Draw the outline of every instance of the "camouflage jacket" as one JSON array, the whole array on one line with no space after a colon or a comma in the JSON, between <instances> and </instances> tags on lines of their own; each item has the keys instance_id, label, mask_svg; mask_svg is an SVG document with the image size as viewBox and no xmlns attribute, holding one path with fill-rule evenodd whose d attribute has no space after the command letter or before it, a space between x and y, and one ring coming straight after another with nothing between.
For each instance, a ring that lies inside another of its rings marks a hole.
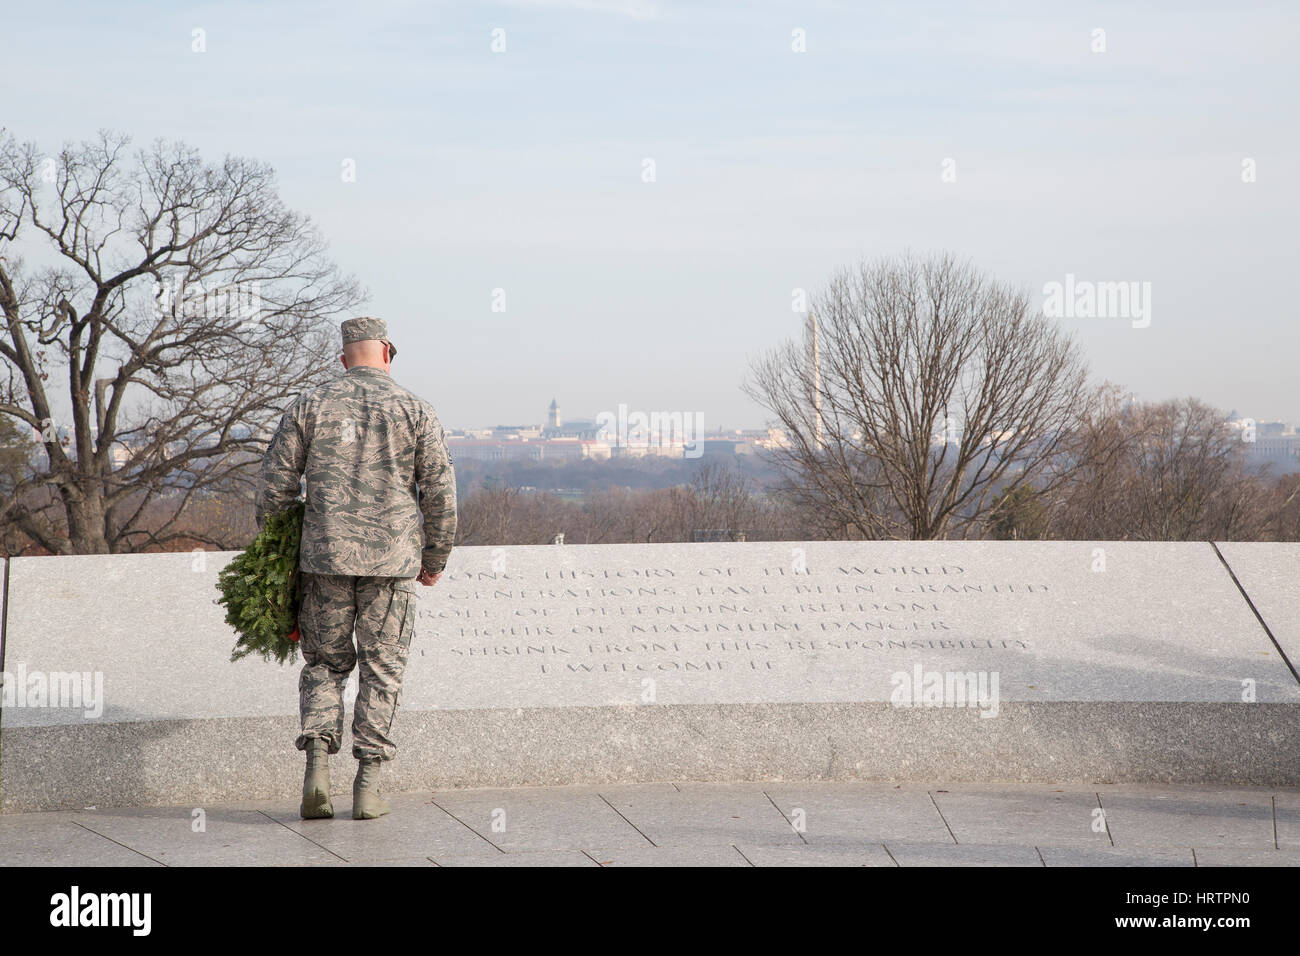
<instances>
[{"instance_id":1,"label":"camouflage jacket","mask_svg":"<svg viewBox=\"0 0 1300 956\"><path fill-rule=\"evenodd\" d=\"M266 516L288 507L300 493L300 477L305 477L306 503L299 568L308 573L414 578L422 569L436 574L446 566L456 529L456 502L453 464L444 443L444 431L432 406L394 382L383 369L356 365L339 378L303 396L285 413L263 459L255 517L260 528Z\"/></svg>"}]
</instances>

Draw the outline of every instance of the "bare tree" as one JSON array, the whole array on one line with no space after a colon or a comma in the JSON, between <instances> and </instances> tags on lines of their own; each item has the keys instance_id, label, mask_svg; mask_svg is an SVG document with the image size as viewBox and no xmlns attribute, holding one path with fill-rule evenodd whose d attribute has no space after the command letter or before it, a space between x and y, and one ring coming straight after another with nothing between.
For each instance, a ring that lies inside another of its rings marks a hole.
<instances>
[{"instance_id":1,"label":"bare tree","mask_svg":"<svg viewBox=\"0 0 1300 956\"><path fill-rule=\"evenodd\" d=\"M592 543L625 543L639 541L653 540L654 530L646 521L645 492L636 492L621 486L611 485L605 488L591 492L584 503L583 512L588 524L588 540Z\"/></svg>"},{"instance_id":2,"label":"bare tree","mask_svg":"<svg viewBox=\"0 0 1300 956\"><path fill-rule=\"evenodd\" d=\"M517 488L506 486L495 486L485 488L461 498L458 507L458 520L455 544L459 546L466 545L494 545L509 543L510 523L521 492Z\"/></svg>"},{"instance_id":3,"label":"bare tree","mask_svg":"<svg viewBox=\"0 0 1300 956\"><path fill-rule=\"evenodd\" d=\"M1275 477L1268 489L1266 509L1270 519L1266 532L1260 539L1283 541L1300 541L1300 474L1292 473Z\"/></svg>"},{"instance_id":4,"label":"bare tree","mask_svg":"<svg viewBox=\"0 0 1300 956\"><path fill-rule=\"evenodd\" d=\"M0 510L0 521L19 529L51 553L104 553L165 546L178 537L197 538L179 526L190 503L211 492L239 493L253 477L270 425L297 393L326 379L337 352L332 317L362 301L361 290L325 257L325 244L310 219L286 208L277 193L271 167L236 156L211 164L183 145L160 142L132 154L124 135L105 134L46 158L36 146L0 137L0 375L0 410L40 436L47 462ZM42 266L28 270L18 256L24 250Z\"/></svg>"},{"instance_id":5,"label":"bare tree","mask_svg":"<svg viewBox=\"0 0 1300 956\"><path fill-rule=\"evenodd\" d=\"M1091 402L1086 365L1076 344L1032 307L1026 296L943 254L922 259L909 255L841 270L812 302L818 332L814 350L794 340L754 362L744 390L771 411L791 442L776 458L794 488L802 489L808 507L820 511L829 536L932 539L979 529L991 496L1031 482L1043 491L1062 481L1075 433Z\"/></svg>"},{"instance_id":6,"label":"bare tree","mask_svg":"<svg viewBox=\"0 0 1300 956\"><path fill-rule=\"evenodd\" d=\"M585 518L581 508L551 493L505 485L491 485L461 498L456 545L533 545L553 543L557 535L563 533L569 543L582 543L585 539Z\"/></svg>"},{"instance_id":7,"label":"bare tree","mask_svg":"<svg viewBox=\"0 0 1300 956\"><path fill-rule=\"evenodd\" d=\"M1129 444L1135 440L1133 425L1127 410L1131 403L1128 393L1116 384L1106 382L1096 391L1095 400L1077 425L1075 442L1068 477L1049 492L1035 495L1035 501L1045 507L1048 537L1082 540L1120 540L1127 536L1122 467Z\"/></svg>"},{"instance_id":8,"label":"bare tree","mask_svg":"<svg viewBox=\"0 0 1300 956\"><path fill-rule=\"evenodd\" d=\"M689 484L636 491L614 485L591 493L581 505L552 494L506 485L491 485L462 497L457 544L503 545L551 543L560 532L566 543L644 543L693 541L700 530L721 531L724 540L736 540L741 532L776 525L755 495L751 480L735 469L709 462L698 469Z\"/></svg>"},{"instance_id":9,"label":"bare tree","mask_svg":"<svg viewBox=\"0 0 1300 956\"><path fill-rule=\"evenodd\" d=\"M1225 414L1198 400L1189 398L1135 408L1137 422L1134 430L1142 439L1128 444L1128 454L1132 467L1132 535L1137 538L1160 540L1185 540L1258 535L1263 517L1255 507L1263 497L1263 487L1246 474L1244 446L1237 435L1225 424Z\"/></svg>"},{"instance_id":10,"label":"bare tree","mask_svg":"<svg viewBox=\"0 0 1300 956\"><path fill-rule=\"evenodd\" d=\"M1193 398L1154 403L1123 401L1113 392L1088 430L1089 453L1082 455L1082 464L1054 494L1053 536L1080 539L1189 540L1258 540L1279 531L1292 497L1247 466L1242 441L1225 422L1223 413Z\"/></svg>"},{"instance_id":11,"label":"bare tree","mask_svg":"<svg viewBox=\"0 0 1300 956\"><path fill-rule=\"evenodd\" d=\"M686 494L684 488L674 487L634 491L619 487L610 487L590 495L583 510L586 523L584 540L594 543L646 543L686 541Z\"/></svg>"},{"instance_id":12,"label":"bare tree","mask_svg":"<svg viewBox=\"0 0 1300 956\"><path fill-rule=\"evenodd\" d=\"M752 480L735 468L712 461L701 465L693 475L689 487L683 490L684 531L691 536L687 540L703 535L706 540L736 540L758 530L763 517Z\"/></svg>"}]
</instances>

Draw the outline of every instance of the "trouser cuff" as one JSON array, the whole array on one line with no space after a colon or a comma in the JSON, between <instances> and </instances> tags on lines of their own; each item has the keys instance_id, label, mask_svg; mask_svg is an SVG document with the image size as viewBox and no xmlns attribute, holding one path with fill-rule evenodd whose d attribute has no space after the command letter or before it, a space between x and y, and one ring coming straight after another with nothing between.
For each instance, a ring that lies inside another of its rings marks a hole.
<instances>
[{"instance_id":1,"label":"trouser cuff","mask_svg":"<svg viewBox=\"0 0 1300 956\"><path fill-rule=\"evenodd\" d=\"M295 742L296 748L300 751L305 751L308 745L308 741L315 739L323 739L327 745L327 751L330 756L338 753L340 749L340 741L330 735L318 734L305 734L298 736Z\"/></svg>"}]
</instances>

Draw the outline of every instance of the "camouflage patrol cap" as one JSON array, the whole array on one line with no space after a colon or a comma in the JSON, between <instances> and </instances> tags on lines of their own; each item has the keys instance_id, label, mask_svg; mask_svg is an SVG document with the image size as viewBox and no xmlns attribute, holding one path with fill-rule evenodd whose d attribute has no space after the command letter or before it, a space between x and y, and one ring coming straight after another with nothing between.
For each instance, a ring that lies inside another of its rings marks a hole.
<instances>
[{"instance_id":1,"label":"camouflage patrol cap","mask_svg":"<svg viewBox=\"0 0 1300 956\"><path fill-rule=\"evenodd\" d=\"M349 319L341 323L342 340L344 345L367 340L378 340L386 343L390 350L390 357L395 357L398 350L388 337L388 332L386 322L379 318L363 316Z\"/></svg>"}]
</instances>

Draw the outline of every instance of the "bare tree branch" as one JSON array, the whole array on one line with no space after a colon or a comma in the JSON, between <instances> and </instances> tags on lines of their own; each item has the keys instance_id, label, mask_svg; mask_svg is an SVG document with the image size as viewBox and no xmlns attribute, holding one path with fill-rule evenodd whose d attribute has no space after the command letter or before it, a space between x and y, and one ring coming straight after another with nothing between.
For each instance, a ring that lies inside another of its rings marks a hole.
<instances>
[{"instance_id":1,"label":"bare tree branch","mask_svg":"<svg viewBox=\"0 0 1300 956\"><path fill-rule=\"evenodd\" d=\"M132 155L125 136L103 132L95 140L64 148L57 157L53 184L38 175L42 155L35 145L0 137L0 359L11 378L0 411L41 432L47 463L41 479L62 501L64 532L44 539L62 551L100 553L160 545L181 522L197 493L247 475L263 449L269 429L294 397L329 377L337 350L333 318L362 301L362 290L334 266L312 221L286 208L277 194L273 172L267 165L234 156L211 164L185 145L156 142ZM24 229L56 255L61 265L27 275L13 253ZM177 506L160 528L140 526L162 496ZM48 382L66 383L66 406L47 393Z\"/></svg>"},{"instance_id":2,"label":"bare tree branch","mask_svg":"<svg viewBox=\"0 0 1300 956\"><path fill-rule=\"evenodd\" d=\"M812 304L818 327L817 358L793 341L754 362L744 389L772 413L791 441L775 458L789 477L787 490L849 535L871 538L900 537L923 539L976 532L995 492L1026 483L1052 488L1063 479L1071 443L1094 398L1079 348L1068 336L1031 309L1028 298L944 254L920 259L909 255L840 271Z\"/></svg>"}]
</instances>

